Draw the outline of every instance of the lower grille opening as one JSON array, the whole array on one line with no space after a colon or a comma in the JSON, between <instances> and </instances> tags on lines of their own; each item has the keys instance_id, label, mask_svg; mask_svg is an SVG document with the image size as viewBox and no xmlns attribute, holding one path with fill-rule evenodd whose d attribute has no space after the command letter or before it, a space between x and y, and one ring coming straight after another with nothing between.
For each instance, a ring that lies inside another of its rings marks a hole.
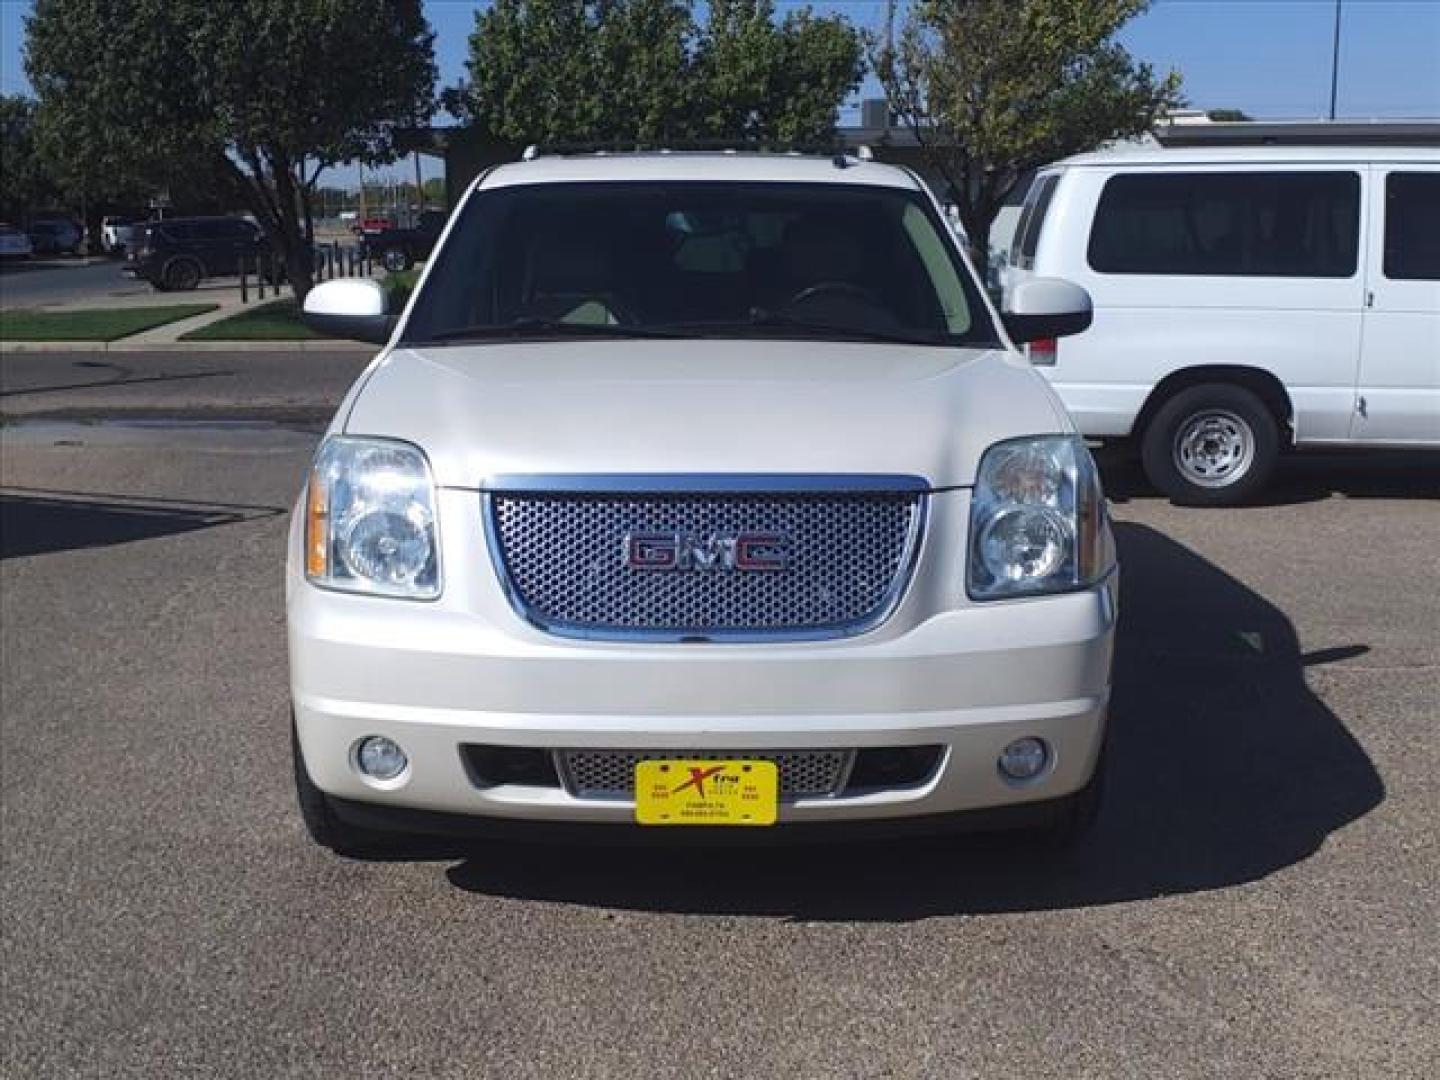
<instances>
[{"instance_id":1,"label":"lower grille opening","mask_svg":"<svg viewBox=\"0 0 1440 1080\"><path fill-rule=\"evenodd\" d=\"M708 759L713 760L760 760L776 762L779 775L779 794L784 798L833 795L842 785L854 751L843 749L763 751L661 751L608 750L566 750L558 753L565 788L572 795L582 798L633 798L635 765L642 760Z\"/></svg>"},{"instance_id":2,"label":"lower grille opening","mask_svg":"<svg viewBox=\"0 0 1440 1080\"><path fill-rule=\"evenodd\" d=\"M773 761L778 765L781 798L860 794L867 791L904 788L921 784L933 778L942 760L943 746L935 745L881 748L762 751L654 751L623 749L573 750L554 751L543 748L469 744L461 746L462 759L472 783L481 788L508 785L561 788L577 798L628 799L633 797L635 763L644 760L671 760L687 758L718 760L748 759Z\"/></svg>"},{"instance_id":3,"label":"lower grille opening","mask_svg":"<svg viewBox=\"0 0 1440 1080\"><path fill-rule=\"evenodd\" d=\"M909 787L925 782L933 776L940 762L944 747L937 745L907 747L869 748L858 750L844 793L851 794L862 790Z\"/></svg>"},{"instance_id":4,"label":"lower grille opening","mask_svg":"<svg viewBox=\"0 0 1440 1080\"><path fill-rule=\"evenodd\" d=\"M557 788L561 785L550 751L538 748L486 745L463 745L461 749L463 762L473 784L480 787L492 787L506 784Z\"/></svg>"}]
</instances>

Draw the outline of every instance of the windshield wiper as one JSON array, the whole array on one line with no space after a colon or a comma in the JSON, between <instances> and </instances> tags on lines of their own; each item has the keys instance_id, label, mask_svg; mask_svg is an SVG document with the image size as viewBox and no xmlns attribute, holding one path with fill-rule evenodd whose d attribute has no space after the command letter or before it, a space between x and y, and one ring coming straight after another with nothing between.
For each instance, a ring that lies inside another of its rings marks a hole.
<instances>
[{"instance_id":1,"label":"windshield wiper","mask_svg":"<svg viewBox=\"0 0 1440 1080\"><path fill-rule=\"evenodd\" d=\"M604 323L577 323L554 319L531 317L522 317L507 323L495 324L481 324L438 331L430 336L431 341L444 342L481 341L491 339L519 337L535 334L539 335L638 338L677 338L691 336L675 329Z\"/></svg>"},{"instance_id":2,"label":"windshield wiper","mask_svg":"<svg viewBox=\"0 0 1440 1080\"><path fill-rule=\"evenodd\" d=\"M945 336L938 333L930 334L866 327L848 326L802 318L760 308L751 309L748 319L741 321L713 321L665 324L664 328L670 330L686 330L709 334L771 328L793 330L822 339L836 338L931 346L949 344Z\"/></svg>"}]
</instances>

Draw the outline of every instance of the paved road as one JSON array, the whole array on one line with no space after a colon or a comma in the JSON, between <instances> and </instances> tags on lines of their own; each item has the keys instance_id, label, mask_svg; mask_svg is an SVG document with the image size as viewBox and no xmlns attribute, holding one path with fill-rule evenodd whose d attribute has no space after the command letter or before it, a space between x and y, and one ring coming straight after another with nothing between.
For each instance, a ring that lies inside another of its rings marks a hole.
<instances>
[{"instance_id":1,"label":"paved road","mask_svg":"<svg viewBox=\"0 0 1440 1080\"><path fill-rule=\"evenodd\" d=\"M1291 473L1270 506L1238 511L1179 511L1154 498L1122 467L1111 470L1125 568L1113 764L1102 825L1076 857L1049 864L995 843L721 854L513 848L423 852L412 861L346 862L308 845L292 806L288 766L280 563L286 521L314 436L277 427L170 428L9 423L0 456L0 678L3 682L0 933L4 1077L447 1076L1424 1077L1440 1058L1440 973L1435 721L1440 714L1440 489L1425 462L1310 461Z\"/></svg>"},{"instance_id":2,"label":"paved road","mask_svg":"<svg viewBox=\"0 0 1440 1080\"><path fill-rule=\"evenodd\" d=\"M47 259L30 262L0 262L0 310L38 307L115 296L130 296L154 292L148 284L121 276L119 260L96 258L88 260Z\"/></svg>"},{"instance_id":3,"label":"paved road","mask_svg":"<svg viewBox=\"0 0 1440 1080\"><path fill-rule=\"evenodd\" d=\"M13 353L0 355L0 419L57 417L95 419L114 415L216 419L266 418L311 426L328 420L341 396L363 369L372 354L363 347L334 352L141 352Z\"/></svg>"}]
</instances>

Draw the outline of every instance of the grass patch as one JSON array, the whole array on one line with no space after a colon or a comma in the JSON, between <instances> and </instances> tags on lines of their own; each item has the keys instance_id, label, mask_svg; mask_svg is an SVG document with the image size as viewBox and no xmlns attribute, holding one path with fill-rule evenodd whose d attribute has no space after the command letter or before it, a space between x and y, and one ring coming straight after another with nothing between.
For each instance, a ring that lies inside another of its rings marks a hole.
<instances>
[{"instance_id":1,"label":"grass patch","mask_svg":"<svg viewBox=\"0 0 1440 1080\"><path fill-rule=\"evenodd\" d=\"M291 298L270 302L244 310L237 314L184 334L180 340L197 341L246 341L319 339L321 335L304 324L296 301Z\"/></svg>"},{"instance_id":2,"label":"grass patch","mask_svg":"<svg viewBox=\"0 0 1440 1080\"><path fill-rule=\"evenodd\" d=\"M198 303L153 307L82 310L59 312L6 311L0 314L0 341L115 341L152 328L216 310L219 305Z\"/></svg>"},{"instance_id":3,"label":"grass patch","mask_svg":"<svg viewBox=\"0 0 1440 1080\"><path fill-rule=\"evenodd\" d=\"M424 263L419 263L407 271L387 272L381 283L389 297L390 310L397 315L403 308L415 287L424 268Z\"/></svg>"}]
</instances>

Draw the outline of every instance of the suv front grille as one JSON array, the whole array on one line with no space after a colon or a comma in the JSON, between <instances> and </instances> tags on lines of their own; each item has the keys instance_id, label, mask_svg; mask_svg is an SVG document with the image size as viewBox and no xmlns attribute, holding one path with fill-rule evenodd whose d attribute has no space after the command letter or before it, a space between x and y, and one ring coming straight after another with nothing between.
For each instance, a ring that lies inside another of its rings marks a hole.
<instances>
[{"instance_id":1,"label":"suv front grille","mask_svg":"<svg viewBox=\"0 0 1440 1080\"><path fill-rule=\"evenodd\" d=\"M649 491L501 490L488 493L486 516L492 553L516 611L550 633L573 637L666 640L822 639L860 633L880 623L893 610L907 584L919 541L924 511L923 483L914 481L889 489L711 491ZM627 555L636 536L684 539L713 560L708 567L636 568ZM715 553L742 535L783 537L787 555L782 568L750 569L714 564Z\"/></svg>"},{"instance_id":2,"label":"suv front grille","mask_svg":"<svg viewBox=\"0 0 1440 1080\"><path fill-rule=\"evenodd\" d=\"M834 795L844 783L854 755L851 750L807 750L721 753L611 750L575 750L559 752L561 778L568 793L579 798L633 798L635 765L640 761L694 759L715 760L759 760L776 762L779 774L779 794L783 797Z\"/></svg>"}]
</instances>

